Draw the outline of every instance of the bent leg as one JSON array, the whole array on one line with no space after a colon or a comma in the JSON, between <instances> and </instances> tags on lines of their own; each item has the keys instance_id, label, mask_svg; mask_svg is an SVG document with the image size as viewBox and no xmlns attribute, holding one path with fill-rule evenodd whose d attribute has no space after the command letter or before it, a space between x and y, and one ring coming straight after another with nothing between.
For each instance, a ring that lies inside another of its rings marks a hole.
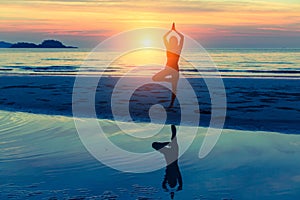
<instances>
[{"instance_id":1,"label":"bent leg","mask_svg":"<svg viewBox=\"0 0 300 200\"><path fill-rule=\"evenodd\" d=\"M172 92L171 101L169 107L169 108L173 107L174 102L176 97L177 87L179 76L179 72L176 70L170 67L166 66L167 67L156 74L152 77L152 80L157 82L160 81L170 82L172 86ZM169 76L171 77L168 77Z\"/></svg>"},{"instance_id":2,"label":"bent leg","mask_svg":"<svg viewBox=\"0 0 300 200\"><path fill-rule=\"evenodd\" d=\"M162 70L156 74L152 77L152 80L156 82L164 81L169 82L169 79L171 78L165 78L170 75L172 74L168 71L170 70L164 69Z\"/></svg>"},{"instance_id":3,"label":"bent leg","mask_svg":"<svg viewBox=\"0 0 300 200\"><path fill-rule=\"evenodd\" d=\"M155 150L159 150L163 148L169 144L169 142L154 142L153 141L152 146Z\"/></svg>"}]
</instances>

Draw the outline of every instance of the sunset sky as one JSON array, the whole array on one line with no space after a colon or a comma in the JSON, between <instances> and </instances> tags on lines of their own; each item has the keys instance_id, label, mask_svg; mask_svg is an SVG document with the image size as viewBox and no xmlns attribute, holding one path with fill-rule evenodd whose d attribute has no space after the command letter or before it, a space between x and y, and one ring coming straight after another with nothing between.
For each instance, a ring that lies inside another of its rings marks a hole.
<instances>
[{"instance_id":1,"label":"sunset sky","mask_svg":"<svg viewBox=\"0 0 300 200\"><path fill-rule=\"evenodd\" d=\"M176 0L111 0L43 0L20 0L14 1L0 0L0 40L11 42L19 41L38 42L44 39L51 38L58 39L69 45L76 45L80 47L93 47L106 38L119 32L142 27L155 27L170 28L172 22L176 22L178 30L196 39L205 47L300 47L300 0Z\"/></svg>"}]
</instances>

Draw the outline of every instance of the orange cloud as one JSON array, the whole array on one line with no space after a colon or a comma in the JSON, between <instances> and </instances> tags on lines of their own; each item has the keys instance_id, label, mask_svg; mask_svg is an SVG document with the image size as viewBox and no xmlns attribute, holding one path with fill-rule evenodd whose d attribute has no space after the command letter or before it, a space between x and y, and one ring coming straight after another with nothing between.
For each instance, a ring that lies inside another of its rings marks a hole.
<instances>
[{"instance_id":1,"label":"orange cloud","mask_svg":"<svg viewBox=\"0 0 300 200\"><path fill-rule=\"evenodd\" d=\"M4 2L0 3L0 28L1 32L36 32L59 35L94 36L109 36L118 32L130 29L146 27L161 27L168 28L173 21L176 22L179 29L188 34L200 37L203 35L214 37L222 36L247 35L252 35L264 31L298 31L300 28L300 4L293 0L261 1L252 1L240 0L233 2L229 2L221 0L205 0L201 1L191 0L171 1L173 0L159 1L136 1L132 0L126 1L89 0L85 1L73 0L64 1L62 0L47 0L45 1L35 0L24 1Z\"/></svg>"}]
</instances>

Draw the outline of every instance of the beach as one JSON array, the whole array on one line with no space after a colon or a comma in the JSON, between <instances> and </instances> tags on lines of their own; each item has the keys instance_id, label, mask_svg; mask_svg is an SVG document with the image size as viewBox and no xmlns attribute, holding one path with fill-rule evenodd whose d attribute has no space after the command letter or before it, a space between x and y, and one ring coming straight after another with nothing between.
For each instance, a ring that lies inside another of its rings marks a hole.
<instances>
[{"instance_id":1,"label":"beach","mask_svg":"<svg viewBox=\"0 0 300 200\"><path fill-rule=\"evenodd\" d=\"M145 128L152 120L148 110L154 105L161 105L166 111L166 122L157 122L157 126L162 125L162 130L154 136L145 139L125 136L117 127L120 120L131 127L127 119L120 116L114 116L111 109L111 99L116 84L127 66L120 63L108 69L91 66L83 68L79 66L84 60L88 50L1 50L0 105L0 199L163 199L169 199L170 194L161 188L165 171L164 167L145 173L132 173L119 171L106 166L90 154L81 140L73 116L72 105L85 103L74 101L74 92L82 92L81 96L95 92L90 101L95 103L94 109L97 117L97 121L106 131L106 137L127 151L142 152L153 152L151 143L157 141L170 141L170 125L174 124L183 130L198 129L195 138L190 131L183 131L178 135L179 147L183 154L177 159L183 181L183 190L175 193L175 199L297 199L300 194L300 162L299 158L300 146L299 128L300 108L299 49L283 50L258 50L220 49L212 50L211 55L219 68L226 94L226 106L218 109L226 109L224 128L220 137L212 151L205 158L199 159L199 150L203 142L212 117L210 91L218 91L217 86L208 89L205 80L216 81L216 77L212 76L213 71L204 70L200 77L198 71L187 66L181 72L195 92L199 106L191 112L200 116L199 124L181 120L181 107L193 105L193 101L183 103L176 100L173 108L169 109L170 92L167 88L155 83L139 86L129 100L129 112L133 122ZM99 73L103 74L95 89L82 87L85 90L76 90L75 79L79 78L89 84ZM94 117L88 107L82 107L75 119L84 122ZM128 77L129 83L138 85L146 79L152 80L146 73L141 75ZM123 166L131 166L131 163L115 154L109 158ZM101 56L112 57L116 53L100 52ZM197 54L193 51L186 60L196 58ZM139 168L147 168L147 162L141 161ZM186 149L181 145L190 142L191 146ZM107 64L106 59L98 59L99 63ZM133 125L129 132L138 132ZM122 85L121 90L126 91L127 85ZM103 141L99 140L99 145L105 145ZM153 73L153 66L147 73ZM86 138L93 143L94 138ZM161 156L159 162L165 162Z\"/></svg>"},{"instance_id":2,"label":"beach","mask_svg":"<svg viewBox=\"0 0 300 200\"><path fill-rule=\"evenodd\" d=\"M299 79L243 78L224 78L223 81L225 86L227 102L225 128L245 130L250 130L271 131L292 134L300 134L298 124L300 117L299 92L300 88ZM5 110L56 115L72 116L72 95L74 83L76 77L72 76L50 76L28 75L26 76L5 76L1 77L0 82L2 94L0 100L0 109ZM148 111L151 105L160 104L167 108L170 95L168 89L153 83L147 90L141 86L138 91L133 94L129 108L135 122L149 122ZM104 77L100 79L95 97L95 106L98 118L105 119L113 119L111 108L111 96L115 85L119 79L118 77ZM211 118L211 104L209 92L203 79L199 78L190 78L188 80L197 93L197 98L199 102L199 109L194 111L200 114L201 119L199 125L204 126L208 126ZM174 108L168 111L168 115L167 124L180 124L180 104L177 100ZM130 77L132 83L138 84L142 78L134 77ZM86 109L82 109L82 116L91 116ZM93 78L85 77L85 81L89 82Z\"/></svg>"},{"instance_id":3,"label":"beach","mask_svg":"<svg viewBox=\"0 0 300 200\"><path fill-rule=\"evenodd\" d=\"M26 0L9 1L1 0L0 5L0 200L300 200L300 10L300 0L203 0L164 0L160 1L110 0Z\"/></svg>"}]
</instances>

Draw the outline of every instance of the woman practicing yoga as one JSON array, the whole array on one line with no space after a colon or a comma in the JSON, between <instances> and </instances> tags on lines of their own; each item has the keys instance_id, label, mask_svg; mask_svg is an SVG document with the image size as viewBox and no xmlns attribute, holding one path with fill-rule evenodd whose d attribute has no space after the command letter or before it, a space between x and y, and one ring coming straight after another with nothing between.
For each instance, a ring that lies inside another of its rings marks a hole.
<instances>
[{"instance_id":1,"label":"woman practicing yoga","mask_svg":"<svg viewBox=\"0 0 300 200\"><path fill-rule=\"evenodd\" d=\"M176 95L177 85L179 77L179 68L178 63L183 45L184 40L184 36L175 29L175 25L173 22L172 29L166 33L163 37L164 43L166 47L167 62L165 68L161 71L156 74L152 77L153 81L163 81L170 82L172 85L172 94L171 101L169 106L170 108L173 106ZM169 40L167 39L168 35L173 31L179 35L180 39L179 44L176 36L171 36Z\"/></svg>"}]
</instances>

